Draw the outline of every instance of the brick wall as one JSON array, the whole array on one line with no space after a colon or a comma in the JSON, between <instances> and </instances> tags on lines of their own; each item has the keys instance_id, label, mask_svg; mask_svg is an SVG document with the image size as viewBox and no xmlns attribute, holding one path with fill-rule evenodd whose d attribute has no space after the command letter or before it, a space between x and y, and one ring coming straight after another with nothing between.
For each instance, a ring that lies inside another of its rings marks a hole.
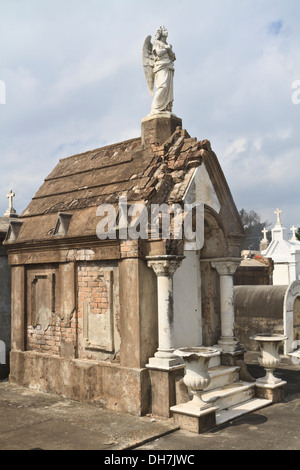
<instances>
[{"instance_id":1,"label":"brick wall","mask_svg":"<svg viewBox=\"0 0 300 470\"><path fill-rule=\"evenodd\" d=\"M54 315L53 322L44 330L39 324L35 327L29 324L27 331L27 349L52 354L60 354L61 342L75 344L76 340L76 319L73 317L67 326L57 315Z\"/></svg>"},{"instance_id":2,"label":"brick wall","mask_svg":"<svg viewBox=\"0 0 300 470\"><path fill-rule=\"evenodd\" d=\"M120 250L121 258L127 258L138 257L139 253L139 240L135 240L127 239L129 240L125 240L120 243Z\"/></svg>"},{"instance_id":3,"label":"brick wall","mask_svg":"<svg viewBox=\"0 0 300 470\"><path fill-rule=\"evenodd\" d=\"M99 266L95 263L88 263L90 264L85 264L78 267L78 318L83 318L83 306L84 302L88 302L90 307L90 313L95 314L104 314L107 312L108 304L108 297L107 288L104 282L103 276L100 275Z\"/></svg>"}]
</instances>

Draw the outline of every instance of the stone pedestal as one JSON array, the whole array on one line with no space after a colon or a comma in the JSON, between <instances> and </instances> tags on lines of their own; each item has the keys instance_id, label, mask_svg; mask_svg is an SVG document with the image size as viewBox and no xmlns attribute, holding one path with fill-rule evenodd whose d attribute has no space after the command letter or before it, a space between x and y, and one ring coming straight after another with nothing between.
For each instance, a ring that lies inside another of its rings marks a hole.
<instances>
[{"instance_id":1,"label":"stone pedestal","mask_svg":"<svg viewBox=\"0 0 300 470\"><path fill-rule=\"evenodd\" d=\"M175 424L179 426L182 429L199 434L208 431L212 429L216 426L216 407L211 407L203 411L199 411L198 413L188 414L183 411L173 411L173 416Z\"/></svg>"},{"instance_id":2,"label":"stone pedestal","mask_svg":"<svg viewBox=\"0 0 300 470\"><path fill-rule=\"evenodd\" d=\"M225 354L231 354L236 352L239 344L235 336L235 321L234 314L233 291L233 276L240 263L240 259L223 258L225 259L220 259L212 260L212 265L217 271L220 277L220 293L221 315L221 337L218 343Z\"/></svg>"},{"instance_id":3,"label":"stone pedestal","mask_svg":"<svg viewBox=\"0 0 300 470\"><path fill-rule=\"evenodd\" d=\"M165 370L155 369L151 368L149 372L150 373L151 391L151 410L153 414L159 416L168 418L172 416L172 411L171 413L170 408L176 404L176 383L183 377L184 373L184 364L171 368L173 369Z\"/></svg>"},{"instance_id":4,"label":"stone pedestal","mask_svg":"<svg viewBox=\"0 0 300 470\"><path fill-rule=\"evenodd\" d=\"M258 361L264 368L266 372L265 376L257 379L256 382L256 397L262 398L270 400L274 403L282 401L284 398L284 392L283 387L286 383L286 382L274 376L274 371L280 362L279 347L282 342L288 338L284 335L276 334L256 334L250 338L258 342L260 350Z\"/></svg>"},{"instance_id":5,"label":"stone pedestal","mask_svg":"<svg viewBox=\"0 0 300 470\"><path fill-rule=\"evenodd\" d=\"M170 113L159 113L161 114L150 115L142 120L142 130L141 134L142 140L142 145L145 147L149 147L154 144L157 145L162 145L175 131L178 126L182 128L182 120L174 115Z\"/></svg>"},{"instance_id":6,"label":"stone pedestal","mask_svg":"<svg viewBox=\"0 0 300 470\"><path fill-rule=\"evenodd\" d=\"M187 402L171 407L175 422L183 429L198 433L206 431L212 428L216 425L215 413L217 409L208 402L203 401L201 397L203 392L211 382L211 378L208 372L208 368L210 359L220 354L218 350L212 348L200 346L202 347L180 348L175 351L175 354L184 359L185 365L185 373L183 381L190 392L193 398Z\"/></svg>"},{"instance_id":7,"label":"stone pedestal","mask_svg":"<svg viewBox=\"0 0 300 470\"><path fill-rule=\"evenodd\" d=\"M280 380L282 381L278 381L275 385L269 384L263 384L256 381L255 389L255 393L256 397L264 399L270 400L274 403L280 402L284 400L285 395L284 390L284 386L288 382Z\"/></svg>"}]
</instances>

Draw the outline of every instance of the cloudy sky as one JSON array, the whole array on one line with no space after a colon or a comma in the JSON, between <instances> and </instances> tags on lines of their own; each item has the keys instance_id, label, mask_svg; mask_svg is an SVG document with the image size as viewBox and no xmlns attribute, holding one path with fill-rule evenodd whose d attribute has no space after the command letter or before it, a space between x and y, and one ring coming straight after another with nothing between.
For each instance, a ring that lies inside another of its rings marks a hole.
<instances>
[{"instance_id":1,"label":"cloudy sky","mask_svg":"<svg viewBox=\"0 0 300 470\"><path fill-rule=\"evenodd\" d=\"M145 36L154 35L159 25L165 25L169 32L169 40L176 55L173 112L183 120L183 126L192 137L209 140L220 161L238 209L254 210L273 226L276 220L274 211L278 206L282 211L282 222L289 230L292 225L300 226L300 102L300 9L300 0L118 0L0 0L0 162L0 216L8 206L6 195L11 188L16 191L15 206L19 213L25 208L44 180L61 158L91 149L139 136L141 121L150 111L151 99L145 83L141 61L141 50Z\"/></svg>"}]
</instances>

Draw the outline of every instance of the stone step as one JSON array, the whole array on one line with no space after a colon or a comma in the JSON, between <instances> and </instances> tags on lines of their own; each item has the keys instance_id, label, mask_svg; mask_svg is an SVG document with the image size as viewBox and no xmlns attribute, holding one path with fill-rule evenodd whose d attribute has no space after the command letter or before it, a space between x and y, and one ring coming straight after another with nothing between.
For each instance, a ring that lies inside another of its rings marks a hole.
<instances>
[{"instance_id":1,"label":"stone step","mask_svg":"<svg viewBox=\"0 0 300 470\"><path fill-rule=\"evenodd\" d=\"M220 366L221 364L221 355L217 355L219 356L215 356L211 358L209 364L209 368L216 367L216 366Z\"/></svg>"},{"instance_id":2,"label":"stone step","mask_svg":"<svg viewBox=\"0 0 300 470\"><path fill-rule=\"evenodd\" d=\"M219 365L219 366L209 368L208 372L211 378L211 382L205 390L206 391L218 388L219 387L239 381L239 367L237 366L232 367Z\"/></svg>"},{"instance_id":3,"label":"stone step","mask_svg":"<svg viewBox=\"0 0 300 470\"><path fill-rule=\"evenodd\" d=\"M246 401L254 397L254 390L255 384L241 381L229 384L204 392L201 397L204 401L209 403L213 406L222 409L228 408L235 405Z\"/></svg>"},{"instance_id":4,"label":"stone step","mask_svg":"<svg viewBox=\"0 0 300 470\"><path fill-rule=\"evenodd\" d=\"M216 413L216 424L219 425L230 421L245 414L252 412L261 408L263 408L272 404L272 400L261 399L257 398L253 398L242 403L237 404L230 407L226 409L218 410Z\"/></svg>"}]
</instances>

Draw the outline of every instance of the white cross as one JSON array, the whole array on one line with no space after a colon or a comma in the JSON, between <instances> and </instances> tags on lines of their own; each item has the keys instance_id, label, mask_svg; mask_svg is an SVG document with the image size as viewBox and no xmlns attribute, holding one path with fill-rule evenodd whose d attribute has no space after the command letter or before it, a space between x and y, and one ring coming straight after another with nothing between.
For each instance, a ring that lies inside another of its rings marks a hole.
<instances>
[{"instance_id":1,"label":"white cross","mask_svg":"<svg viewBox=\"0 0 300 470\"><path fill-rule=\"evenodd\" d=\"M13 209L13 199L15 196L15 194L13 190L9 190L11 191L8 193L6 197L9 199L9 208L10 210Z\"/></svg>"},{"instance_id":2,"label":"white cross","mask_svg":"<svg viewBox=\"0 0 300 470\"><path fill-rule=\"evenodd\" d=\"M263 240L266 241L267 241L267 237L266 236L268 231L265 227L262 231L262 232L264 235L264 236Z\"/></svg>"},{"instance_id":3,"label":"white cross","mask_svg":"<svg viewBox=\"0 0 300 470\"><path fill-rule=\"evenodd\" d=\"M296 241L297 241L296 235L297 227L296 227L293 225L290 230L291 230L293 235L291 239L291 240Z\"/></svg>"},{"instance_id":4,"label":"white cross","mask_svg":"<svg viewBox=\"0 0 300 470\"><path fill-rule=\"evenodd\" d=\"M281 225L280 214L283 212L277 208L275 212L274 210L274 214L278 215L277 216L277 220L276 225Z\"/></svg>"}]
</instances>

